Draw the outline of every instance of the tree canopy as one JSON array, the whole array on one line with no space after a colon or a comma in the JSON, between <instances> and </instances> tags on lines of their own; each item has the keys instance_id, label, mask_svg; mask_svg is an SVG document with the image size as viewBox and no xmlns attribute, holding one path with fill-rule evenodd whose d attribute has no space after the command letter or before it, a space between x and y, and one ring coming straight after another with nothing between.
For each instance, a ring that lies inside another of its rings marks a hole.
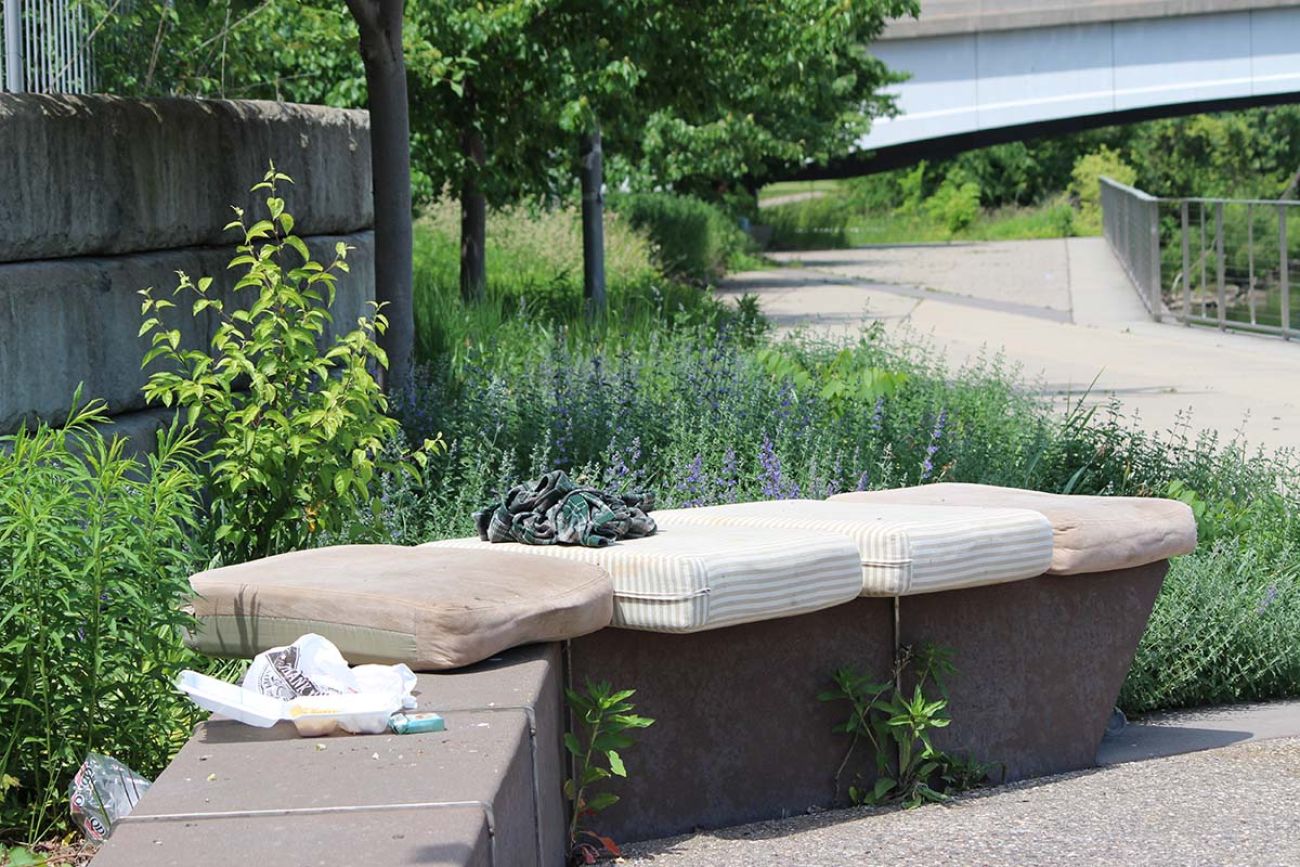
<instances>
[{"instance_id":1,"label":"tree canopy","mask_svg":"<svg viewBox=\"0 0 1300 867\"><path fill-rule=\"evenodd\" d=\"M763 177L779 166L827 159L851 149L874 117L891 110L890 100L881 91L891 74L867 48L889 18L915 13L916 0L777 0L765 3L704 4L686 0L481 0L472 4L438 0L407 5L404 35L417 199L459 194L468 173L491 204L567 194L572 188L577 136L596 117L604 135L610 181L646 187ZM107 90L128 95L180 94L275 99L349 106L366 105L365 73L357 53L357 26L341 0L139 0L129 5L111 0L91 0L92 9L109 18L97 40L101 81ZM487 151L481 166L464 154L465 130L477 130Z\"/></svg>"}]
</instances>

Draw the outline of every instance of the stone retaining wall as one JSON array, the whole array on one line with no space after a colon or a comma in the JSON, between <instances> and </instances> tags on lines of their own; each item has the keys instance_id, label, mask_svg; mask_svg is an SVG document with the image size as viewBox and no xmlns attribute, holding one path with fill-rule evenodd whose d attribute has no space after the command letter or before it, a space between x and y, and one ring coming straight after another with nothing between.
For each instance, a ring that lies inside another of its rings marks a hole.
<instances>
[{"instance_id":1,"label":"stone retaining wall","mask_svg":"<svg viewBox=\"0 0 1300 867\"><path fill-rule=\"evenodd\" d=\"M234 277L224 269L240 237L224 230L235 204L258 213L248 188L261 179L270 160L295 180L281 191L296 226L316 255L328 261L337 240L354 247L348 259L352 271L339 280L335 319L342 326L352 324L374 292L369 126L366 112L276 103L0 94L0 433L12 432L24 418L57 421L67 413L79 382L85 398L104 398L124 431L150 429L156 413L129 415L143 410L141 360L150 338L140 336L139 290L152 286L160 296L176 286L176 271L217 278L218 291L229 300ZM187 302L174 311L169 327L180 327L188 345L199 344L215 327L210 318L191 319Z\"/></svg>"}]
</instances>

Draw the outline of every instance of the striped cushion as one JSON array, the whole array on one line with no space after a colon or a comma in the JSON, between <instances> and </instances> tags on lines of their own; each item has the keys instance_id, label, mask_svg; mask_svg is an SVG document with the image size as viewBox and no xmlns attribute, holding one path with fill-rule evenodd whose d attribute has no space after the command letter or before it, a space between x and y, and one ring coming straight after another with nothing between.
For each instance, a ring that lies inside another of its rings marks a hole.
<instances>
[{"instance_id":1,"label":"striped cushion","mask_svg":"<svg viewBox=\"0 0 1300 867\"><path fill-rule=\"evenodd\" d=\"M595 564L604 568L614 580L614 626L658 632L685 633L806 613L851 601L861 593L859 557L851 540L838 535L793 531L776 535L760 529L683 527L664 528L652 536L597 548L490 543L468 538L435 542L431 546L510 551Z\"/></svg>"},{"instance_id":2,"label":"striped cushion","mask_svg":"<svg viewBox=\"0 0 1300 867\"><path fill-rule=\"evenodd\" d=\"M1192 552L1197 546L1196 521L1190 506L1176 500L1140 497L1065 495L974 484L940 483L907 488L847 493L830 498L832 502L889 505L1016 508L1034 510L1044 515L1054 527L1054 552L1050 574L1072 575L1123 570Z\"/></svg>"},{"instance_id":3,"label":"striped cushion","mask_svg":"<svg viewBox=\"0 0 1300 867\"><path fill-rule=\"evenodd\" d=\"M933 506L881 505L809 500L781 500L654 512L654 518L661 527L677 528L692 525L775 528L834 533L851 537L859 549L862 568L862 596L900 596L1014 581L1044 574L1052 559L1052 526L1039 512L1022 509Z\"/></svg>"}]
</instances>

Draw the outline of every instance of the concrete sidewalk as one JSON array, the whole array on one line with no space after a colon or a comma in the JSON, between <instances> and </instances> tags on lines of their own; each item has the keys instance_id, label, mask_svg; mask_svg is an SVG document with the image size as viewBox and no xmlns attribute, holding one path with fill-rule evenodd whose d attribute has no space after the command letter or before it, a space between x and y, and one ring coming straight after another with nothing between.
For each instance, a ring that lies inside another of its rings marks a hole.
<instances>
[{"instance_id":1,"label":"concrete sidewalk","mask_svg":"<svg viewBox=\"0 0 1300 867\"><path fill-rule=\"evenodd\" d=\"M1155 865L1217 864L1293 865L1300 859L1300 700L1183 710L1149 716L1104 739L1096 756L1100 768L967 793L946 804L915 809L837 810L627 846L629 864L816 865L914 863L968 865L1150 864Z\"/></svg>"},{"instance_id":2,"label":"concrete sidewalk","mask_svg":"<svg viewBox=\"0 0 1300 867\"><path fill-rule=\"evenodd\" d=\"M1029 781L960 796L949 803L910 810L845 810L762 823L626 847L627 865L787 865L805 867L857 864L993 865L1196 865L1294 865L1300 862L1300 738L1253 743Z\"/></svg>"},{"instance_id":3,"label":"concrete sidewalk","mask_svg":"<svg viewBox=\"0 0 1300 867\"><path fill-rule=\"evenodd\" d=\"M1151 322L1124 273L1100 237L1050 240L867 248L775 255L783 267L735 275L722 288L723 295L757 294L767 315L780 330L805 329L837 335L855 334L867 323L878 320L904 340L931 344L955 366L994 351L1022 367L1024 374L1050 395L1078 396L1096 382L1091 401L1118 397L1126 412L1155 433L1173 429L1188 412L1191 429L1214 428L1226 439L1239 430L1250 446L1300 448L1300 347L1272 338L1160 324Z\"/></svg>"}]
</instances>

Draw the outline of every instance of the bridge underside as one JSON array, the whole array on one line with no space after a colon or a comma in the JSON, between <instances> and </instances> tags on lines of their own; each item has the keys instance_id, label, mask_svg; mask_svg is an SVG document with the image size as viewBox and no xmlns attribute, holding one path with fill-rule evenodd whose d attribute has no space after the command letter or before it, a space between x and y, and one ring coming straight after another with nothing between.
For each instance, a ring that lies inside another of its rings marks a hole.
<instances>
[{"instance_id":1,"label":"bridge underside","mask_svg":"<svg viewBox=\"0 0 1300 867\"><path fill-rule=\"evenodd\" d=\"M1146 18L1118 17L1110 21L1056 22L1006 29L969 30L970 21L955 23L953 33L919 26L894 28L902 36L885 37L871 51L894 69L911 76L893 89L901 112L897 117L877 119L856 153L827 167L808 167L792 175L801 178L828 178L870 173L1001 142L1155 118L1300 100L1300 2L1282 6L1274 0L1256 0L1261 8L1244 8L1244 0L1232 10L1189 13L1185 9L1214 7L1214 3L1181 5L1182 12Z\"/></svg>"},{"instance_id":2,"label":"bridge underside","mask_svg":"<svg viewBox=\"0 0 1300 867\"><path fill-rule=\"evenodd\" d=\"M811 165L784 175L782 179L795 180L837 179L856 177L913 165L923 160L939 161L966 151L1009 142L1063 135L1108 126L1129 124L1154 119L1300 102L1300 90L1287 93L1155 106L1102 114L1072 117L998 128L983 129L892 145L875 150L858 152L824 165Z\"/></svg>"}]
</instances>

